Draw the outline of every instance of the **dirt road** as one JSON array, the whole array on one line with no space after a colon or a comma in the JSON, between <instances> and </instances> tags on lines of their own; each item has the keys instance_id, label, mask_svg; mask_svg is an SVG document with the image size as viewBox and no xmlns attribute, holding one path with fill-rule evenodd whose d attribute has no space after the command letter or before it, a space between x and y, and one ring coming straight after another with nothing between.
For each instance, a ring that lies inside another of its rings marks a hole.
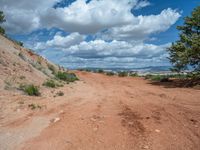
<instances>
[{"instance_id":1,"label":"dirt road","mask_svg":"<svg viewBox=\"0 0 200 150\"><path fill-rule=\"evenodd\" d=\"M54 98L48 89L44 95L34 101L46 106L43 110L32 110L20 109L19 115L13 119L9 113L1 118L0 146L4 149L42 150L138 150L142 149L157 150L200 150L200 90L177 88L168 88L161 85L152 85L150 82L140 78L134 78L128 77L124 78L114 77L110 77L105 75L82 72L77 72L81 81L61 89L66 94L62 97ZM5 109L8 111L13 109Z\"/></svg>"}]
</instances>

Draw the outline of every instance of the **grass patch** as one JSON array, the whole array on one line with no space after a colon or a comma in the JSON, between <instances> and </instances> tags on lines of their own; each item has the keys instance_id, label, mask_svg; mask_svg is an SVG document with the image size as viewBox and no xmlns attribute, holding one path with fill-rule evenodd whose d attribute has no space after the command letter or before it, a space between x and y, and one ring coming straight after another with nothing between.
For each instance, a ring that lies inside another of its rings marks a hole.
<instances>
[{"instance_id":1,"label":"grass patch","mask_svg":"<svg viewBox=\"0 0 200 150\"><path fill-rule=\"evenodd\" d=\"M160 74L156 75L149 74L145 76L145 79L148 79L154 81L165 82L169 82L170 80L170 78L179 79L186 79L190 78L190 76L186 74L180 74L166 75L158 75Z\"/></svg>"},{"instance_id":2,"label":"grass patch","mask_svg":"<svg viewBox=\"0 0 200 150\"><path fill-rule=\"evenodd\" d=\"M22 80L26 78L25 76L20 76L19 78Z\"/></svg>"},{"instance_id":3,"label":"grass patch","mask_svg":"<svg viewBox=\"0 0 200 150\"><path fill-rule=\"evenodd\" d=\"M139 77L138 73L134 72L136 73L130 73L130 75L128 76L135 77Z\"/></svg>"},{"instance_id":4,"label":"grass patch","mask_svg":"<svg viewBox=\"0 0 200 150\"><path fill-rule=\"evenodd\" d=\"M55 78L68 82L73 82L79 80L75 74L74 73L62 72L59 71L55 76L57 77Z\"/></svg>"},{"instance_id":5,"label":"grass patch","mask_svg":"<svg viewBox=\"0 0 200 150\"><path fill-rule=\"evenodd\" d=\"M106 72L106 75L110 76L114 76L116 74L113 72Z\"/></svg>"},{"instance_id":6,"label":"grass patch","mask_svg":"<svg viewBox=\"0 0 200 150\"><path fill-rule=\"evenodd\" d=\"M120 77L124 77L128 76L128 72L124 71L120 71L122 72L118 72L118 76Z\"/></svg>"},{"instance_id":7,"label":"grass patch","mask_svg":"<svg viewBox=\"0 0 200 150\"><path fill-rule=\"evenodd\" d=\"M57 83L55 80L49 79L43 83L43 86L50 87L50 88L63 87L64 85L60 83Z\"/></svg>"},{"instance_id":8,"label":"grass patch","mask_svg":"<svg viewBox=\"0 0 200 150\"><path fill-rule=\"evenodd\" d=\"M26 61L26 57L24 56L22 52L21 51L18 55L22 60Z\"/></svg>"},{"instance_id":9,"label":"grass patch","mask_svg":"<svg viewBox=\"0 0 200 150\"><path fill-rule=\"evenodd\" d=\"M39 96L42 94L39 92L39 88L36 86L32 84L30 85L20 85L20 89L24 91L27 95L32 96Z\"/></svg>"},{"instance_id":10,"label":"grass patch","mask_svg":"<svg viewBox=\"0 0 200 150\"><path fill-rule=\"evenodd\" d=\"M52 88L55 88L57 86L54 80L48 80L44 82L43 85L44 86Z\"/></svg>"},{"instance_id":11,"label":"grass patch","mask_svg":"<svg viewBox=\"0 0 200 150\"><path fill-rule=\"evenodd\" d=\"M103 69L99 69L98 68L97 73L104 73L104 70Z\"/></svg>"},{"instance_id":12,"label":"grass patch","mask_svg":"<svg viewBox=\"0 0 200 150\"><path fill-rule=\"evenodd\" d=\"M43 108L39 105L37 104L29 104L28 107L32 109L30 110L34 110L38 108L39 109Z\"/></svg>"},{"instance_id":13,"label":"grass patch","mask_svg":"<svg viewBox=\"0 0 200 150\"><path fill-rule=\"evenodd\" d=\"M64 96L64 93L61 91L60 91L55 94L58 96Z\"/></svg>"}]
</instances>

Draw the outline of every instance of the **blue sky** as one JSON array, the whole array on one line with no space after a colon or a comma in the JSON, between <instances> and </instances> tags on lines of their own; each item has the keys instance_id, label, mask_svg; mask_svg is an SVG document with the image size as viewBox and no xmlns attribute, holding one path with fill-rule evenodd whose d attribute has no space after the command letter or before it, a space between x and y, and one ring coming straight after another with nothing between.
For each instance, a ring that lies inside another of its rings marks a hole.
<instances>
[{"instance_id":1,"label":"blue sky","mask_svg":"<svg viewBox=\"0 0 200 150\"><path fill-rule=\"evenodd\" d=\"M2 0L0 3L0 9L4 11L7 21L2 25L6 30L8 35L14 39L24 42L25 46L34 50L51 61L69 68L95 67L110 68L135 68L153 66L171 66L167 59L167 54L166 49L170 44L178 39L178 32L175 26L183 24L183 18L189 15L195 7L200 5L199 0L169 0L165 1L161 0L125 0L121 1L113 0L65 0L46 0L44 3L39 0L35 0L27 2L27 0L20 0L16 2L15 0Z\"/></svg>"}]
</instances>

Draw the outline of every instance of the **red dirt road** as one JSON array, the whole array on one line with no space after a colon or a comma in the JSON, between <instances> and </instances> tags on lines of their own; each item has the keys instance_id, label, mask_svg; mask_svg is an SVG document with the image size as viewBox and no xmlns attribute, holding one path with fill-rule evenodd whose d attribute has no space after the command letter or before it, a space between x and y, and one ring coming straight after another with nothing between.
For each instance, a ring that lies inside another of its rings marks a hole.
<instances>
[{"instance_id":1,"label":"red dirt road","mask_svg":"<svg viewBox=\"0 0 200 150\"><path fill-rule=\"evenodd\" d=\"M7 149L38 150L138 150L142 149L157 150L200 150L200 90L177 88L169 88L161 86L152 85L149 81L146 81L140 78L134 78L128 77L124 78L114 77L110 77L105 75L82 72L78 72L78 76L82 80L70 87L65 87L61 90L66 94L64 96L50 104L52 97L42 100L47 106L47 110L40 112L36 112L27 118L32 120L26 121L27 116L22 117L16 121L19 125L7 124L4 128L16 129L14 131L10 130L11 135L20 129L24 133L24 128L32 125L33 127L25 130L30 133L35 132L32 137L26 136L19 142L15 142L16 148L11 147ZM57 121L46 125L40 121L33 122L33 118L41 120L46 119L55 114L57 115ZM17 140L14 137L7 140ZM0 142L3 141L0 135Z\"/></svg>"}]
</instances>

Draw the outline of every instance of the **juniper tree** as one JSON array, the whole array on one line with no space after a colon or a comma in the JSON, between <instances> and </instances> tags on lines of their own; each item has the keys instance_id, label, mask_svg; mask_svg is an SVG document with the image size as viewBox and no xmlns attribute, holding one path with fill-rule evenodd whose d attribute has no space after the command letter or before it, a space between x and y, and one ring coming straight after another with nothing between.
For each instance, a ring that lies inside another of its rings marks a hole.
<instances>
[{"instance_id":1,"label":"juniper tree","mask_svg":"<svg viewBox=\"0 0 200 150\"><path fill-rule=\"evenodd\" d=\"M191 16L185 17L184 20L184 24L183 26L179 26L176 28L180 31L179 40L172 44L173 45L169 48L168 49L170 62L173 64L173 70L178 72L183 71L189 68L191 69L192 67L192 71L198 73L200 72L200 6L198 6L192 11Z\"/></svg>"},{"instance_id":2,"label":"juniper tree","mask_svg":"<svg viewBox=\"0 0 200 150\"><path fill-rule=\"evenodd\" d=\"M0 24L1 24L6 21L5 18L5 17L2 11L0 11ZM5 30L0 26L0 34L5 34Z\"/></svg>"}]
</instances>

